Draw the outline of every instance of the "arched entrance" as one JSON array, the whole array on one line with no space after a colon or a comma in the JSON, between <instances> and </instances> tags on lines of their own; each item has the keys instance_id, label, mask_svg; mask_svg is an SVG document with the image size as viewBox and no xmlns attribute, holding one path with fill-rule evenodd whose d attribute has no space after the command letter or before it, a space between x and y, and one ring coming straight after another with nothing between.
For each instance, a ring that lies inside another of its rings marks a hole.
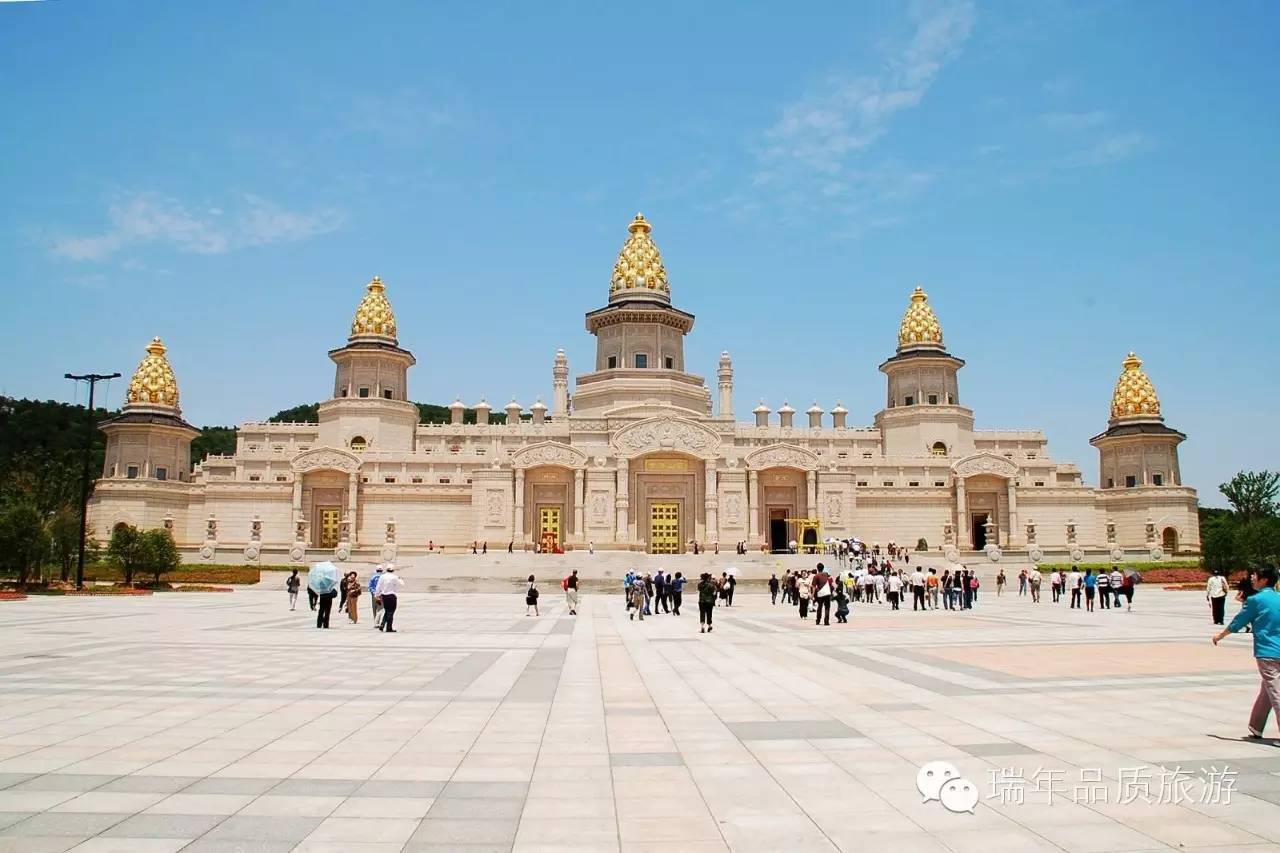
<instances>
[{"instance_id":1,"label":"arched entrance","mask_svg":"<svg viewBox=\"0 0 1280 853\"><path fill-rule=\"evenodd\" d=\"M1162 533L1162 545L1164 552L1168 555L1172 555L1177 552L1178 544L1178 534L1175 528L1171 527L1165 527Z\"/></svg>"},{"instance_id":2,"label":"arched entrance","mask_svg":"<svg viewBox=\"0 0 1280 853\"><path fill-rule=\"evenodd\" d=\"M788 519L808 518L811 514L808 504L806 471L791 467L773 467L761 471L759 478L761 494L760 499L760 510L765 521L764 530L769 550L776 553L788 552L793 535L798 533Z\"/></svg>"},{"instance_id":3,"label":"arched entrance","mask_svg":"<svg viewBox=\"0 0 1280 853\"><path fill-rule=\"evenodd\" d=\"M657 554L682 554L697 537L704 501L704 462L700 459L676 452L657 452L634 459L630 467L632 504L636 509L636 540L644 545L647 552Z\"/></svg>"},{"instance_id":4,"label":"arched entrance","mask_svg":"<svg viewBox=\"0 0 1280 853\"><path fill-rule=\"evenodd\" d=\"M524 529L531 531L533 540L542 552L561 553L575 532L573 512L574 503L573 496L575 477L573 470L559 465L543 465L527 469L525 476L525 492L523 504L526 515Z\"/></svg>"}]
</instances>

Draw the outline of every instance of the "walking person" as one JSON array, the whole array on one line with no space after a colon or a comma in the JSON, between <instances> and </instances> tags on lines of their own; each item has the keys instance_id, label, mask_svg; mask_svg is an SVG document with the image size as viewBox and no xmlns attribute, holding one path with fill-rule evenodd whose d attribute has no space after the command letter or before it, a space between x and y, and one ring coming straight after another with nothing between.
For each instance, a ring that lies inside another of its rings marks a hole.
<instances>
[{"instance_id":1,"label":"walking person","mask_svg":"<svg viewBox=\"0 0 1280 853\"><path fill-rule=\"evenodd\" d=\"M628 618L633 621L638 612L641 621L644 621L646 608L645 603L645 587L643 578L637 576L631 581L630 590L628 594L631 611Z\"/></svg>"},{"instance_id":2,"label":"walking person","mask_svg":"<svg viewBox=\"0 0 1280 853\"><path fill-rule=\"evenodd\" d=\"M1075 609L1081 607L1081 581L1082 577L1077 569L1073 569L1067 577L1067 585L1070 596L1070 608Z\"/></svg>"},{"instance_id":3,"label":"walking person","mask_svg":"<svg viewBox=\"0 0 1280 853\"><path fill-rule=\"evenodd\" d=\"M727 606L732 606L737 582L736 575L728 575L728 590L726 600Z\"/></svg>"},{"instance_id":4,"label":"walking person","mask_svg":"<svg viewBox=\"0 0 1280 853\"><path fill-rule=\"evenodd\" d=\"M680 616L680 608L682 604L683 590L686 581L681 572L677 571L671 584L672 611L673 615Z\"/></svg>"},{"instance_id":5,"label":"walking person","mask_svg":"<svg viewBox=\"0 0 1280 853\"><path fill-rule=\"evenodd\" d=\"M576 615L576 610L578 603L578 570L574 569L563 581L563 589L565 593L567 607L570 615Z\"/></svg>"},{"instance_id":6,"label":"walking person","mask_svg":"<svg viewBox=\"0 0 1280 853\"><path fill-rule=\"evenodd\" d=\"M998 572L996 579L997 597L1000 597L1006 582L1006 576L1002 567Z\"/></svg>"},{"instance_id":7,"label":"walking person","mask_svg":"<svg viewBox=\"0 0 1280 853\"><path fill-rule=\"evenodd\" d=\"M1110 587L1114 596L1113 609L1118 611L1121 607L1124 588L1125 575L1121 572L1118 566L1113 564L1109 579Z\"/></svg>"},{"instance_id":8,"label":"walking person","mask_svg":"<svg viewBox=\"0 0 1280 853\"><path fill-rule=\"evenodd\" d=\"M653 605L653 612L655 615L660 612L666 607L667 601L667 579L660 567L653 578L653 582L655 593L655 597Z\"/></svg>"},{"instance_id":9,"label":"walking person","mask_svg":"<svg viewBox=\"0 0 1280 853\"><path fill-rule=\"evenodd\" d=\"M1062 574L1058 569L1054 569L1050 574L1051 592L1051 601L1056 604L1061 597L1062 587Z\"/></svg>"},{"instance_id":10,"label":"walking person","mask_svg":"<svg viewBox=\"0 0 1280 853\"><path fill-rule=\"evenodd\" d=\"M801 619L807 619L809 608L811 589L811 583L808 577L803 574L796 580L797 586L796 592L798 597L799 613Z\"/></svg>"},{"instance_id":11,"label":"walking person","mask_svg":"<svg viewBox=\"0 0 1280 853\"><path fill-rule=\"evenodd\" d=\"M346 605L349 621L353 624L358 624L358 599L362 592L362 588L356 573L352 572L348 589Z\"/></svg>"},{"instance_id":12,"label":"walking person","mask_svg":"<svg viewBox=\"0 0 1280 853\"><path fill-rule=\"evenodd\" d=\"M1096 582L1098 600L1102 609L1109 609L1111 600L1110 585L1110 576L1108 572L1104 570L1100 570L1097 575Z\"/></svg>"},{"instance_id":13,"label":"walking person","mask_svg":"<svg viewBox=\"0 0 1280 853\"><path fill-rule=\"evenodd\" d=\"M1248 738L1261 739L1268 718L1273 711L1280 723L1280 593L1276 592L1277 572L1276 567L1265 567L1256 573L1261 589L1246 599L1242 608L1227 627L1211 638L1215 646L1230 633L1235 633L1247 627L1252 629L1254 654L1261 679L1260 690L1252 708L1248 724Z\"/></svg>"},{"instance_id":14,"label":"walking person","mask_svg":"<svg viewBox=\"0 0 1280 853\"><path fill-rule=\"evenodd\" d=\"M316 627L326 629L330 628L330 620L331 612L334 600L338 597L338 590L334 588L325 593L319 594Z\"/></svg>"},{"instance_id":15,"label":"walking person","mask_svg":"<svg viewBox=\"0 0 1280 853\"><path fill-rule=\"evenodd\" d=\"M535 584L535 577L531 574L527 580L528 584L525 597L526 603L526 616L539 616L537 601L539 596L539 592Z\"/></svg>"},{"instance_id":16,"label":"walking person","mask_svg":"<svg viewBox=\"0 0 1280 853\"><path fill-rule=\"evenodd\" d=\"M1084 587L1085 597L1085 607L1087 612L1093 612L1096 593L1097 578L1094 574L1093 569L1087 569L1082 582Z\"/></svg>"},{"instance_id":17,"label":"walking person","mask_svg":"<svg viewBox=\"0 0 1280 853\"><path fill-rule=\"evenodd\" d=\"M313 590L308 583L307 588L309 607L311 611L316 611L318 604L318 595L314 589Z\"/></svg>"},{"instance_id":18,"label":"walking person","mask_svg":"<svg viewBox=\"0 0 1280 853\"><path fill-rule=\"evenodd\" d=\"M1209 577L1206 586L1206 599L1211 605L1212 624L1219 625L1224 625L1225 604L1228 594L1228 585L1220 569L1216 571Z\"/></svg>"},{"instance_id":19,"label":"walking person","mask_svg":"<svg viewBox=\"0 0 1280 853\"><path fill-rule=\"evenodd\" d=\"M780 581L779 585L783 604L789 603L791 599L791 571L787 569Z\"/></svg>"},{"instance_id":20,"label":"walking person","mask_svg":"<svg viewBox=\"0 0 1280 853\"><path fill-rule=\"evenodd\" d=\"M926 578L926 591L929 607L934 610L937 610L939 605L939 579L937 575L936 568L930 568L928 576Z\"/></svg>"},{"instance_id":21,"label":"walking person","mask_svg":"<svg viewBox=\"0 0 1280 853\"><path fill-rule=\"evenodd\" d=\"M699 614L700 633L710 632L712 628L712 618L716 602L717 590L717 585L711 578L711 573L703 572L697 587Z\"/></svg>"},{"instance_id":22,"label":"walking person","mask_svg":"<svg viewBox=\"0 0 1280 853\"><path fill-rule=\"evenodd\" d=\"M888 599L892 610L896 611L899 610L899 601L901 594L903 585L901 577L898 573L890 573L887 580L888 590Z\"/></svg>"},{"instance_id":23,"label":"walking person","mask_svg":"<svg viewBox=\"0 0 1280 853\"><path fill-rule=\"evenodd\" d=\"M1040 570L1036 569L1030 572L1028 578L1032 603L1038 603L1040 599L1042 580ZM1120 592L1117 591L1117 597Z\"/></svg>"},{"instance_id":24,"label":"walking person","mask_svg":"<svg viewBox=\"0 0 1280 853\"><path fill-rule=\"evenodd\" d=\"M1018 592L1019 596L1025 596L1027 593L1028 581L1029 579L1027 570L1025 569L1020 570L1018 578L1019 584L1019 590Z\"/></svg>"},{"instance_id":25,"label":"walking person","mask_svg":"<svg viewBox=\"0 0 1280 853\"><path fill-rule=\"evenodd\" d=\"M976 587L976 574L972 573L968 570L964 570L962 578L962 609L968 610L972 608Z\"/></svg>"},{"instance_id":26,"label":"walking person","mask_svg":"<svg viewBox=\"0 0 1280 853\"><path fill-rule=\"evenodd\" d=\"M301 580L297 569L294 569L286 582L289 602L291 611L296 609L296 603L301 584Z\"/></svg>"},{"instance_id":27,"label":"walking person","mask_svg":"<svg viewBox=\"0 0 1280 853\"><path fill-rule=\"evenodd\" d=\"M776 574L772 574L768 582L768 586L771 597L771 604L776 605L777 601L780 584L778 579Z\"/></svg>"},{"instance_id":28,"label":"walking person","mask_svg":"<svg viewBox=\"0 0 1280 853\"><path fill-rule=\"evenodd\" d=\"M849 606L849 598L847 586L843 580L837 577L835 581L836 613L837 622L840 624L847 624L848 620Z\"/></svg>"},{"instance_id":29,"label":"walking person","mask_svg":"<svg viewBox=\"0 0 1280 853\"><path fill-rule=\"evenodd\" d=\"M340 584L340 592L339 609L345 609L349 589L351 582L352 573L345 573Z\"/></svg>"},{"instance_id":30,"label":"walking person","mask_svg":"<svg viewBox=\"0 0 1280 853\"><path fill-rule=\"evenodd\" d=\"M812 586L815 603L815 625L830 625L831 605L834 592L832 578L827 573L823 564L818 563Z\"/></svg>"},{"instance_id":31,"label":"walking person","mask_svg":"<svg viewBox=\"0 0 1280 853\"><path fill-rule=\"evenodd\" d=\"M385 633L397 632L393 625L398 603L398 593L404 586L404 581L395 574L394 566L388 565L382 577L378 583L378 592L382 606L382 621L377 628Z\"/></svg>"},{"instance_id":32,"label":"walking person","mask_svg":"<svg viewBox=\"0 0 1280 853\"><path fill-rule=\"evenodd\" d=\"M1122 590L1125 596L1127 603L1126 611L1131 613L1135 586L1137 582L1136 573L1125 574L1122 583Z\"/></svg>"},{"instance_id":33,"label":"walking person","mask_svg":"<svg viewBox=\"0 0 1280 853\"><path fill-rule=\"evenodd\" d=\"M913 611L927 609L925 598L926 582L924 574L918 566L911 576L911 587L913 598Z\"/></svg>"},{"instance_id":34,"label":"walking person","mask_svg":"<svg viewBox=\"0 0 1280 853\"><path fill-rule=\"evenodd\" d=\"M378 565L369 580L368 589L371 601L373 623L375 627L380 626L383 606L378 590L378 586L383 576L385 570L383 565Z\"/></svg>"},{"instance_id":35,"label":"walking person","mask_svg":"<svg viewBox=\"0 0 1280 853\"><path fill-rule=\"evenodd\" d=\"M943 605L945 609L952 610L952 579L950 569L945 569L940 582L942 595Z\"/></svg>"}]
</instances>

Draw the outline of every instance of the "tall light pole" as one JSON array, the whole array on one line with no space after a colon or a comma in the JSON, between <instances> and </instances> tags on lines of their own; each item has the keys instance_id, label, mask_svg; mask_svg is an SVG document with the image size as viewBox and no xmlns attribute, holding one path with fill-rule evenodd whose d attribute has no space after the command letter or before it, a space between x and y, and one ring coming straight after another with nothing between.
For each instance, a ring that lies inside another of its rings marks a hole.
<instances>
[{"instance_id":1,"label":"tall light pole","mask_svg":"<svg viewBox=\"0 0 1280 853\"><path fill-rule=\"evenodd\" d=\"M118 372L109 374L92 374L75 375L70 373L64 374L65 378L76 381L87 381L89 385L87 412L87 427L82 461L81 506L79 541L76 576L76 589L83 589L85 553L87 530L87 506L89 498L93 439L95 426L94 413L94 403L96 382L121 377Z\"/></svg>"}]
</instances>

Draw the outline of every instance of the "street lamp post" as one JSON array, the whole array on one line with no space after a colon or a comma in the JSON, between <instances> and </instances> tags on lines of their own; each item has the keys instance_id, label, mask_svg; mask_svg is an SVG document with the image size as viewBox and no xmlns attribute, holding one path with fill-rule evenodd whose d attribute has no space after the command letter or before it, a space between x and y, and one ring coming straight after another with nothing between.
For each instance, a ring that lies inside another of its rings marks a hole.
<instances>
[{"instance_id":1,"label":"street lamp post","mask_svg":"<svg viewBox=\"0 0 1280 853\"><path fill-rule=\"evenodd\" d=\"M83 589L85 553L87 533L87 506L89 498L92 451L95 424L94 415L94 401L97 382L120 377L121 373L101 374L92 373L79 375L67 373L64 378L76 381L87 381L89 385L87 412L87 425L82 463L81 486L79 543L76 576L76 590Z\"/></svg>"}]
</instances>

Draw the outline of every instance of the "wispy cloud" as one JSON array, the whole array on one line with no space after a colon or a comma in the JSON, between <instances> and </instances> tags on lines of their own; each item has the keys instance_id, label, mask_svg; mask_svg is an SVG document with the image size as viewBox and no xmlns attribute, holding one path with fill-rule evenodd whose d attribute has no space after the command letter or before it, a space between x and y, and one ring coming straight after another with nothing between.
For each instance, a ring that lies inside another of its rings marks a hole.
<instances>
[{"instance_id":1,"label":"wispy cloud","mask_svg":"<svg viewBox=\"0 0 1280 853\"><path fill-rule=\"evenodd\" d=\"M1099 127L1107 122L1109 116L1104 111L1097 110L1084 112L1056 112L1041 114L1040 119L1041 123L1050 129L1064 131L1079 131Z\"/></svg>"},{"instance_id":2,"label":"wispy cloud","mask_svg":"<svg viewBox=\"0 0 1280 853\"><path fill-rule=\"evenodd\" d=\"M341 228L344 218L340 211L330 208L301 212L287 209L259 196L248 194L238 198L232 211L211 207L194 210L177 200L155 193L131 193L120 196L109 204L107 212L109 227L98 233L81 236L66 236L54 240L51 247L54 254L75 261L100 261L130 246L149 243L165 244L179 251L207 255L219 254L245 247L300 241Z\"/></svg>"},{"instance_id":3,"label":"wispy cloud","mask_svg":"<svg viewBox=\"0 0 1280 853\"><path fill-rule=\"evenodd\" d=\"M858 75L842 69L829 72L812 90L782 107L778 118L757 140L751 193L726 200L726 205L746 211L760 208L758 196L769 195L769 206L790 217L820 211L837 214L843 221L833 222L833 229L849 235L899 220L894 211L880 210L882 206L914 196L935 179L933 173L894 162L871 164L875 143L888 132L894 117L920 104L946 64L957 56L974 28L974 4L968 0L945 0L911 5L910 14L911 35L904 41L890 47L878 73Z\"/></svg>"},{"instance_id":4,"label":"wispy cloud","mask_svg":"<svg viewBox=\"0 0 1280 853\"><path fill-rule=\"evenodd\" d=\"M1145 134L1133 131L1109 133L1067 158L1066 166L1099 166L1111 164L1127 159L1151 146L1152 140Z\"/></svg>"},{"instance_id":5,"label":"wispy cloud","mask_svg":"<svg viewBox=\"0 0 1280 853\"><path fill-rule=\"evenodd\" d=\"M918 106L945 63L957 54L972 30L974 10L971 2L951 2L938 5L920 5L913 8L914 34L880 74L872 76L852 76L842 71L829 74L819 89L783 107L778 121L764 133L765 143L758 154L763 168L757 178L759 183L774 179L780 170L792 165L819 173L833 173L842 170L850 154L870 146L885 133L894 114Z\"/></svg>"}]
</instances>

